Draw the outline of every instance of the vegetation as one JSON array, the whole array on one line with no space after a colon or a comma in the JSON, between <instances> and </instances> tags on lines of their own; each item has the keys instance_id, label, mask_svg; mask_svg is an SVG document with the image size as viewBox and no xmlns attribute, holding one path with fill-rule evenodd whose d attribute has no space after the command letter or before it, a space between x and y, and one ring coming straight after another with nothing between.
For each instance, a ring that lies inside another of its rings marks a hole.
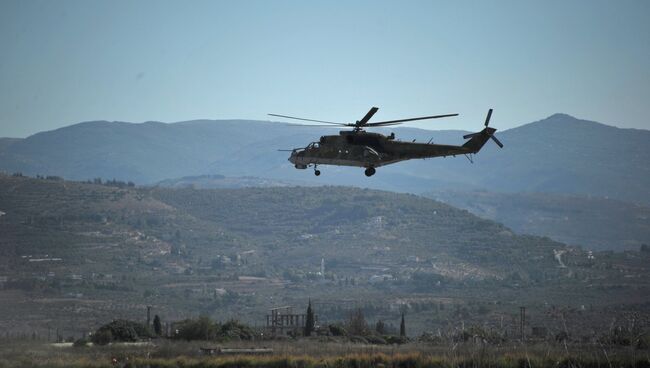
<instances>
[{"instance_id":1,"label":"vegetation","mask_svg":"<svg viewBox=\"0 0 650 368\"><path fill-rule=\"evenodd\" d=\"M188 341L195 340L216 340L220 341L239 340L251 340L256 334L250 327L235 320L231 320L223 324L214 323L208 316L202 316L197 319L189 319L179 322L176 326L176 330L173 336L176 339L180 339Z\"/></svg>"},{"instance_id":2,"label":"vegetation","mask_svg":"<svg viewBox=\"0 0 650 368\"><path fill-rule=\"evenodd\" d=\"M309 300L308 307L306 313L306 317L304 333L305 336L312 336L310 335L314 332L315 326L315 320L314 313L312 307L311 300Z\"/></svg>"},{"instance_id":3,"label":"vegetation","mask_svg":"<svg viewBox=\"0 0 650 368\"><path fill-rule=\"evenodd\" d=\"M99 345L105 345L114 342L134 342L140 339L154 337L147 326L137 322L125 320L115 320L99 328L92 336L92 342Z\"/></svg>"},{"instance_id":4,"label":"vegetation","mask_svg":"<svg viewBox=\"0 0 650 368\"><path fill-rule=\"evenodd\" d=\"M153 321L153 326L155 334L158 336L162 335L162 325L160 317L157 315L155 315Z\"/></svg>"},{"instance_id":5,"label":"vegetation","mask_svg":"<svg viewBox=\"0 0 650 368\"><path fill-rule=\"evenodd\" d=\"M368 325L366 321L362 309L358 308L350 314L347 326L347 331L352 335L358 335L362 336L370 334L369 333Z\"/></svg>"}]
</instances>

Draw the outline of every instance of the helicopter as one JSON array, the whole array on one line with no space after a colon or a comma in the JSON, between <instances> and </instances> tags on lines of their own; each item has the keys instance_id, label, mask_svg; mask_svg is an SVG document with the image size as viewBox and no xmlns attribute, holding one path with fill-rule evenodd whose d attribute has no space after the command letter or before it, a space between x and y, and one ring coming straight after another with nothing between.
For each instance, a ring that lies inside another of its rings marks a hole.
<instances>
[{"instance_id":1,"label":"helicopter","mask_svg":"<svg viewBox=\"0 0 650 368\"><path fill-rule=\"evenodd\" d=\"M365 168L365 175L369 177L376 173L376 168L405 160L464 155L472 162L471 155L478 153L487 141L491 139L502 149L503 145L494 135L497 129L488 126L494 109L489 109L485 120L484 127L481 131L462 136L469 141L460 146L429 143L420 143L400 141L395 138L395 134L386 135L365 131L368 128L398 125L410 121L433 119L457 116L459 114L445 114L376 122L368 122L377 111L378 107L372 107L362 119L352 123L341 123L274 114L267 114L271 116L325 124L329 126L341 126L353 128L350 130L341 130L338 135L322 135L318 141L310 143L305 147L279 151L290 151L292 155L288 159L296 169L306 169L313 166L316 177L321 174L318 165L332 165L361 167Z\"/></svg>"}]
</instances>

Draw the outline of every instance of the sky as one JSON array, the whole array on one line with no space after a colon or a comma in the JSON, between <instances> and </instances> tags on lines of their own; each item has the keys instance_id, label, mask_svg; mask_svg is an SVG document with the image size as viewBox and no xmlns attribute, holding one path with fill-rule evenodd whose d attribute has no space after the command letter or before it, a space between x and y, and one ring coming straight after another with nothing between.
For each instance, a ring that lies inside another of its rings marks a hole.
<instances>
[{"instance_id":1,"label":"sky","mask_svg":"<svg viewBox=\"0 0 650 368\"><path fill-rule=\"evenodd\" d=\"M373 121L458 112L458 117L410 124L419 128L478 130L489 107L495 109L491 125L500 129L516 127L559 112L620 127L650 129L650 1L551 0L539 1L271 1L105 1L93 0L65 1L0 0L0 137L23 137L84 121L101 120L137 122L154 121L172 122L196 119L234 119L271 120L267 112L340 122L358 121L372 105L380 108Z\"/></svg>"}]
</instances>

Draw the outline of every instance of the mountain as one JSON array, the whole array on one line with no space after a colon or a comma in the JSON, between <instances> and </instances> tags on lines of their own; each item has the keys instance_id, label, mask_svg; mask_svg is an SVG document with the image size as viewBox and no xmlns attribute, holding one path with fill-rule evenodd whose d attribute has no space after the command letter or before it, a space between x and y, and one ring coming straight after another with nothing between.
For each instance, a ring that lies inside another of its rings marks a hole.
<instances>
[{"instance_id":1,"label":"mountain","mask_svg":"<svg viewBox=\"0 0 650 368\"><path fill-rule=\"evenodd\" d=\"M168 178L217 174L241 177L249 176L287 181L295 180L323 184L349 185L412 193L443 189L489 190L499 192L547 192L609 197L636 203L650 204L650 148L646 143L650 138L650 131L617 128L560 114L556 114L542 120L497 133L506 146L502 151L490 142L476 157L473 166L463 157L410 161L380 168L376 176L367 179L358 168L323 167L323 175L317 178L308 170L295 170L287 160L287 152L276 152L281 148L301 147L325 134L336 134L338 130L270 122L237 120L217 121L200 120L169 124L150 122L139 124L100 121L83 123L0 144L0 169L9 172L62 176L69 179L81 180L99 177L134 181L139 184L151 184ZM431 131L409 128L396 128L395 132L400 139L461 144L463 131ZM498 119L492 123L498 128Z\"/></svg>"},{"instance_id":2,"label":"mountain","mask_svg":"<svg viewBox=\"0 0 650 368\"><path fill-rule=\"evenodd\" d=\"M519 233L546 236L563 243L581 246L586 249L599 250L635 250L644 244L650 244L650 207L616 200L597 197L540 193L498 193L482 191L439 191L423 194L426 196L469 211L481 217L500 222Z\"/></svg>"},{"instance_id":3,"label":"mountain","mask_svg":"<svg viewBox=\"0 0 650 368\"><path fill-rule=\"evenodd\" d=\"M287 187L201 190L190 188L139 188L71 182L54 178L42 179L0 175L0 310L0 322L8 332L35 331L42 336L49 327L76 336L114 318L143 319L148 305L167 322L204 314L223 320L235 318L260 325L269 308L280 305L304 306L311 299L323 324L345 319L352 308L363 308L367 318L397 323L400 310L408 309L409 330L412 335L447 327L449 321L461 315L465 323L498 326L509 313L517 313L519 305L529 305L533 322L553 327L552 314L540 311L553 305L590 306L590 314L581 314L580 323L595 325L610 317L612 304L645 314L642 303L648 303L648 252L589 253L542 237L517 235L504 226L433 200L413 195L346 187Z\"/></svg>"},{"instance_id":4,"label":"mountain","mask_svg":"<svg viewBox=\"0 0 650 368\"><path fill-rule=\"evenodd\" d=\"M150 122L139 124L116 122L96 121L77 124L52 131L39 133L5 147L0 156L0 167L9 172L19 171L29 174L57 175L77 180L99 177L129 180L139 183L149 183L169 178L200 174L215 160L228 157L245 142L262 140L271 132L289 134L291 130L277 124L259 122L221 121L217 122L197 121L169 124Z\"/></svg>"}]
</instances>

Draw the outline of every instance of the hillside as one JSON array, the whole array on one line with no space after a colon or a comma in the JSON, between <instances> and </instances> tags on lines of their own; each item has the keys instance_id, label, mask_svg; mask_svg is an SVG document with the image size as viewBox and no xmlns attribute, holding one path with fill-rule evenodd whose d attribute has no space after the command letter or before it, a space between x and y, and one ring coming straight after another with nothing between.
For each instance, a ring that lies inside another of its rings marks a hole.
<instances>
[{"instance_id":1,"label":"hillside","mask_svg":"<svg viewBox=\"0 0 650 368\"><path fill-rule=\"evenodd\" d=\"M404 192L418 193L443 189L489 190L503 192L534 192L561 193L614 198L636 203L650 203L650 150L646 143L650 138L650 132L645 130L621 129L557 113L545 119L497 133L506 146L502 151L491 143L478 155L473 166L464 157L411 161L382 168L371 180L355 168L323 167L323 176L316 178L309 171L295 170L287 161L287 153L276 150L304 146L324 134L337 134L337 130L258 121L212 121L204 120L167 124L152 122L137 124L104 121L82 123L16 140L0 142L0 169L9 173L20 172L31 175L58 175L69 179L82 180L98 177L134 181L139 184L153 183L170 178L218 174L230 177L255 177L290 182L296 180L321 184L349 185ZM395 132L400 139L457 144L462 142L460 131L431 131L409 128L396 128ZM498 119L493 123L498 128Z\"/></svg>"},{"instance_id":2,"label":"hillside","mask_svg":"<svg viewBox=\"0 0 650 368\"><path fill-rule=\"evenodd\" d=\"M650 244L650 207L605 198L539 193L498 193L482 191L437 191L424 194L426 196L469 211L481 217L501 222L518 233L545 236L564 243L581 246L586 249L599 250L637 250L642 244Z\"/></svg>"},{"instance_id":3,"label":"hillside","mask_svg":"<svg viewBox=\"0 0 650 368\"><path fill-rule=\"evenodd\" d=\"M581 326L598 321L621 308L637 311L648 301L648 252L588 253L545 238L516 235L504 226L450 206L417 196L345 187L287 187L208 190L122 187L0 175L0 272L0 323L10 331L43 331L47 325L76 335L114 318L143 318L147 304L167 322L204 314L220 319L236 318L262 325L267 309L280 305L303 306L310 297L323 323L344 319L352 308L361 307L368 318L397 323L400 308L409 310L409 330L416 334L446 327L449 320L462 315L465 322L494 325L525 303L541 324L549 304L575 308L592 304L593 313L581 319ZM326 274L319 273L322 261ZM548 319L549 327L559 321Z\"/></svg>"},{"instance_id":4,"label":"hillside","mask_svg":"<svg viewBox=\"0 0 650 368\"><path fill-rule=\"evenodd\" d=\"M480 217L496 221L504 224L518 233L549 237L560 242L593 250L637 250L644 244L650 244L650 207L643 205L599 197L546 193L499 193L486 191L438 190L424 193L423 196L437 200L468 211ZM227 177L220 175L205 175L165 180L155 184L160 187L179 188L214 189L260 187L285 187L297 184L315 186L310 182L287 181L249 177Z\"/></svg>"},{"instance_id":5,"label":"hillside","mask_svg":"<svg viewBox=\"0 0 650 368\"><path fill-rule=\"evenodd\" d=\"M179 178L174 178L166 179L156 183L155 186L170 188L183 188L206 189L230 189L254 187L280 187L295 186L299 184L305 186L314 186L314 183L297 181L285 181L277 179L260 178L252 176L238 177L228 177L221 175L201 175L197 176L187 176Z\"/></svg>"}]
</instances>

